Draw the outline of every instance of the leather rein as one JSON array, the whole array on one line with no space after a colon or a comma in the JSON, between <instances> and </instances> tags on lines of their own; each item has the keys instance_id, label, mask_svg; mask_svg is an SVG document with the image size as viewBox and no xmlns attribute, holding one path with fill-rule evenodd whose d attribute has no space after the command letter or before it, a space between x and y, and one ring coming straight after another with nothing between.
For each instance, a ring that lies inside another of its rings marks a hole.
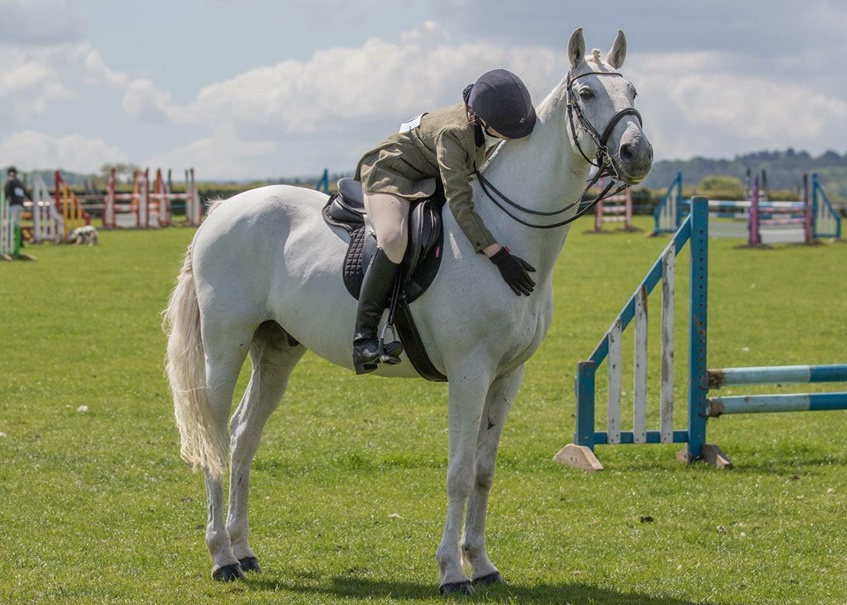
<instances>
[{"instance_id":1,"label":"leather rein","mask_svg":"<svg viewBox=\"0 0 847 605\"><path fill-rule=\"evenodd\" d=\"M633 107L626 108L616 113L610 120L601 134L588 120L578 100L572 98L572 85L579 78L590 76L623 76L619 72L595 72L591 71L574 77L568 77L567 86L567 105L568 121L573 140L582 156L593 166L597 168L594 176L590 178L580 196L573 202L559 210L548 212L540 211L522 206L514 202L501 192L476 169L475 173L483 191L495 205L515 221L530 228L541 229L557 228L569 224L589 212L601 201L626 189L628 185L621 180L607 147L608 140L617 124L627 116L633 116L638 120L639 126L643 125L640 113ZM534 216L551 217L562 214L581 204L589 190L603 177L610 177L609 182L597 197L573 216L553 224L533 224L514 215L503 203L517 210ZM584 133L588 134L593 140L597 149L594 160L590 159L582 149L576 129L576 121Z\"/></svg>"}]
</instances>

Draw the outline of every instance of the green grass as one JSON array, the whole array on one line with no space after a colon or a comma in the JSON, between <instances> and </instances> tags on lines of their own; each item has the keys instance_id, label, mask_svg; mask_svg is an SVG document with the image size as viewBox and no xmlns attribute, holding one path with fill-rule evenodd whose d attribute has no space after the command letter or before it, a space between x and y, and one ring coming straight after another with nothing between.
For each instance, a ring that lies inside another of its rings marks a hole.
<instances>
[{"instance_id":1,"label":"green grass","mask_svg":"<svg viewBox=\"0 0 847 605\"><path fill-rule=\"evenodd\" d=\"M162 368L164 342L159 318L192 230L175 229L161 232L101 232L100 247L38 246L27 248L39 261L0 264L0 511L0 603L154 603L158 605L241 603L440 603L434 557L445 513L446 386L355 376L308 355L296 372L285 403L270 420L253 471L251 538L265 572L235 585L211 582L204 542L205 502L203 481L178 458L178 438ZM709 422L709 441L720 445L737 466L729 472L676 463L674 446L597 447L606 470L593 476L551 463L551 458L573 436L573 378L576 361L588 355L667 241L638 234L586 235L587 221L574 227L557 270L556 321L546 342L528 365L527 379L504 432L489 518L488 549L509 584L479 590L473 601L486 603L690 605L694 604L847 604L847 425L843 412L723 417ZM739 250L737 241L711 240L709 363L710 367L846 362L847 245L782 246L769 250ZM683 335L685 299L676 317ZM685 344L680 336L676 360L684 360Z\"/></svg>"}]
</instances>

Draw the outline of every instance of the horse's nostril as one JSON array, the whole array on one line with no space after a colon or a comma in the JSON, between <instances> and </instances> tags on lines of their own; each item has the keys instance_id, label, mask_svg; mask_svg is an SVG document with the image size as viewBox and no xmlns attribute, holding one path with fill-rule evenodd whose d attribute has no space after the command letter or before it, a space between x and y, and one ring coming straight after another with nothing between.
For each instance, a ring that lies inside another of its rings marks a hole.
<instances>
[{"instance_id":1,"label":"horse's nostril","mask_svg":"<svg viewBox=\"0 0 847 605\"><path fill-rule=\"evenodd\" d=\"M621 145L620 151L620 155L622 159L627 160L632 160L635 156L633 149L633 145L629 143Z\"/></svg>"}]
</instances>

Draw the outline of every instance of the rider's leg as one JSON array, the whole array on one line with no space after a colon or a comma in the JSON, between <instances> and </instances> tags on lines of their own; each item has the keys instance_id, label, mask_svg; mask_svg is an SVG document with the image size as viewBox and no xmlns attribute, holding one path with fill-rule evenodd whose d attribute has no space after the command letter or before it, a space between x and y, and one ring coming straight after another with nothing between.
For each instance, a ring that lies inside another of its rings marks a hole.
<instances>
[{"instance_id":1,"label":"rider's leg","mask_svg":"<svg viewBox=\"0 0 847 605\"><path fill-rule=\"evenodd\" d=\"M365 208L376 235L378 243L392 263L399 265L402 261L406 251L408 236L408 219L410 203L407 199L389 194L379 193L364 193L364 200Z\"/></svg>"},{"instance_id":2,"label":"rider's leg","mask_svg":"<svg viewBox=\"0 0 847 605\"><path fill-rule=\"evenodd\" d=\"M382 353L378 340L378 326L394 283L394 279L405 252L407 241L407 226L409 206L409 201L389 194L365 194L365 207L375 232L379 246L365 275L359 298L354 338L353 365L358 374L369 372L375 369Z\"/></svg>"}]
</instances>

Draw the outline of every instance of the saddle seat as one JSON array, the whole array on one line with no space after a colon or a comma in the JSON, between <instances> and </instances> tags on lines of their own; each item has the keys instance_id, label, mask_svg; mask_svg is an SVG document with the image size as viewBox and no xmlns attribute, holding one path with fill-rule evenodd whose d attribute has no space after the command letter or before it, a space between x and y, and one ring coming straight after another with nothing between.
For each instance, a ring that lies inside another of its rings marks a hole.
<instances>
[{"instance_id":1,"label":"saddle seat","mask_svg":"<svg viewBox=\"0 0 847 605\"><path fill-rule=\"evenodd\" d=\"M329 207L329 211L332 217L339 221L351 223L364 223L365 212L363 190L361 184L353 179L348 177L343 177L337 182L338 194L331 198L331 203Z\"/></svg>"}]
</instances>

